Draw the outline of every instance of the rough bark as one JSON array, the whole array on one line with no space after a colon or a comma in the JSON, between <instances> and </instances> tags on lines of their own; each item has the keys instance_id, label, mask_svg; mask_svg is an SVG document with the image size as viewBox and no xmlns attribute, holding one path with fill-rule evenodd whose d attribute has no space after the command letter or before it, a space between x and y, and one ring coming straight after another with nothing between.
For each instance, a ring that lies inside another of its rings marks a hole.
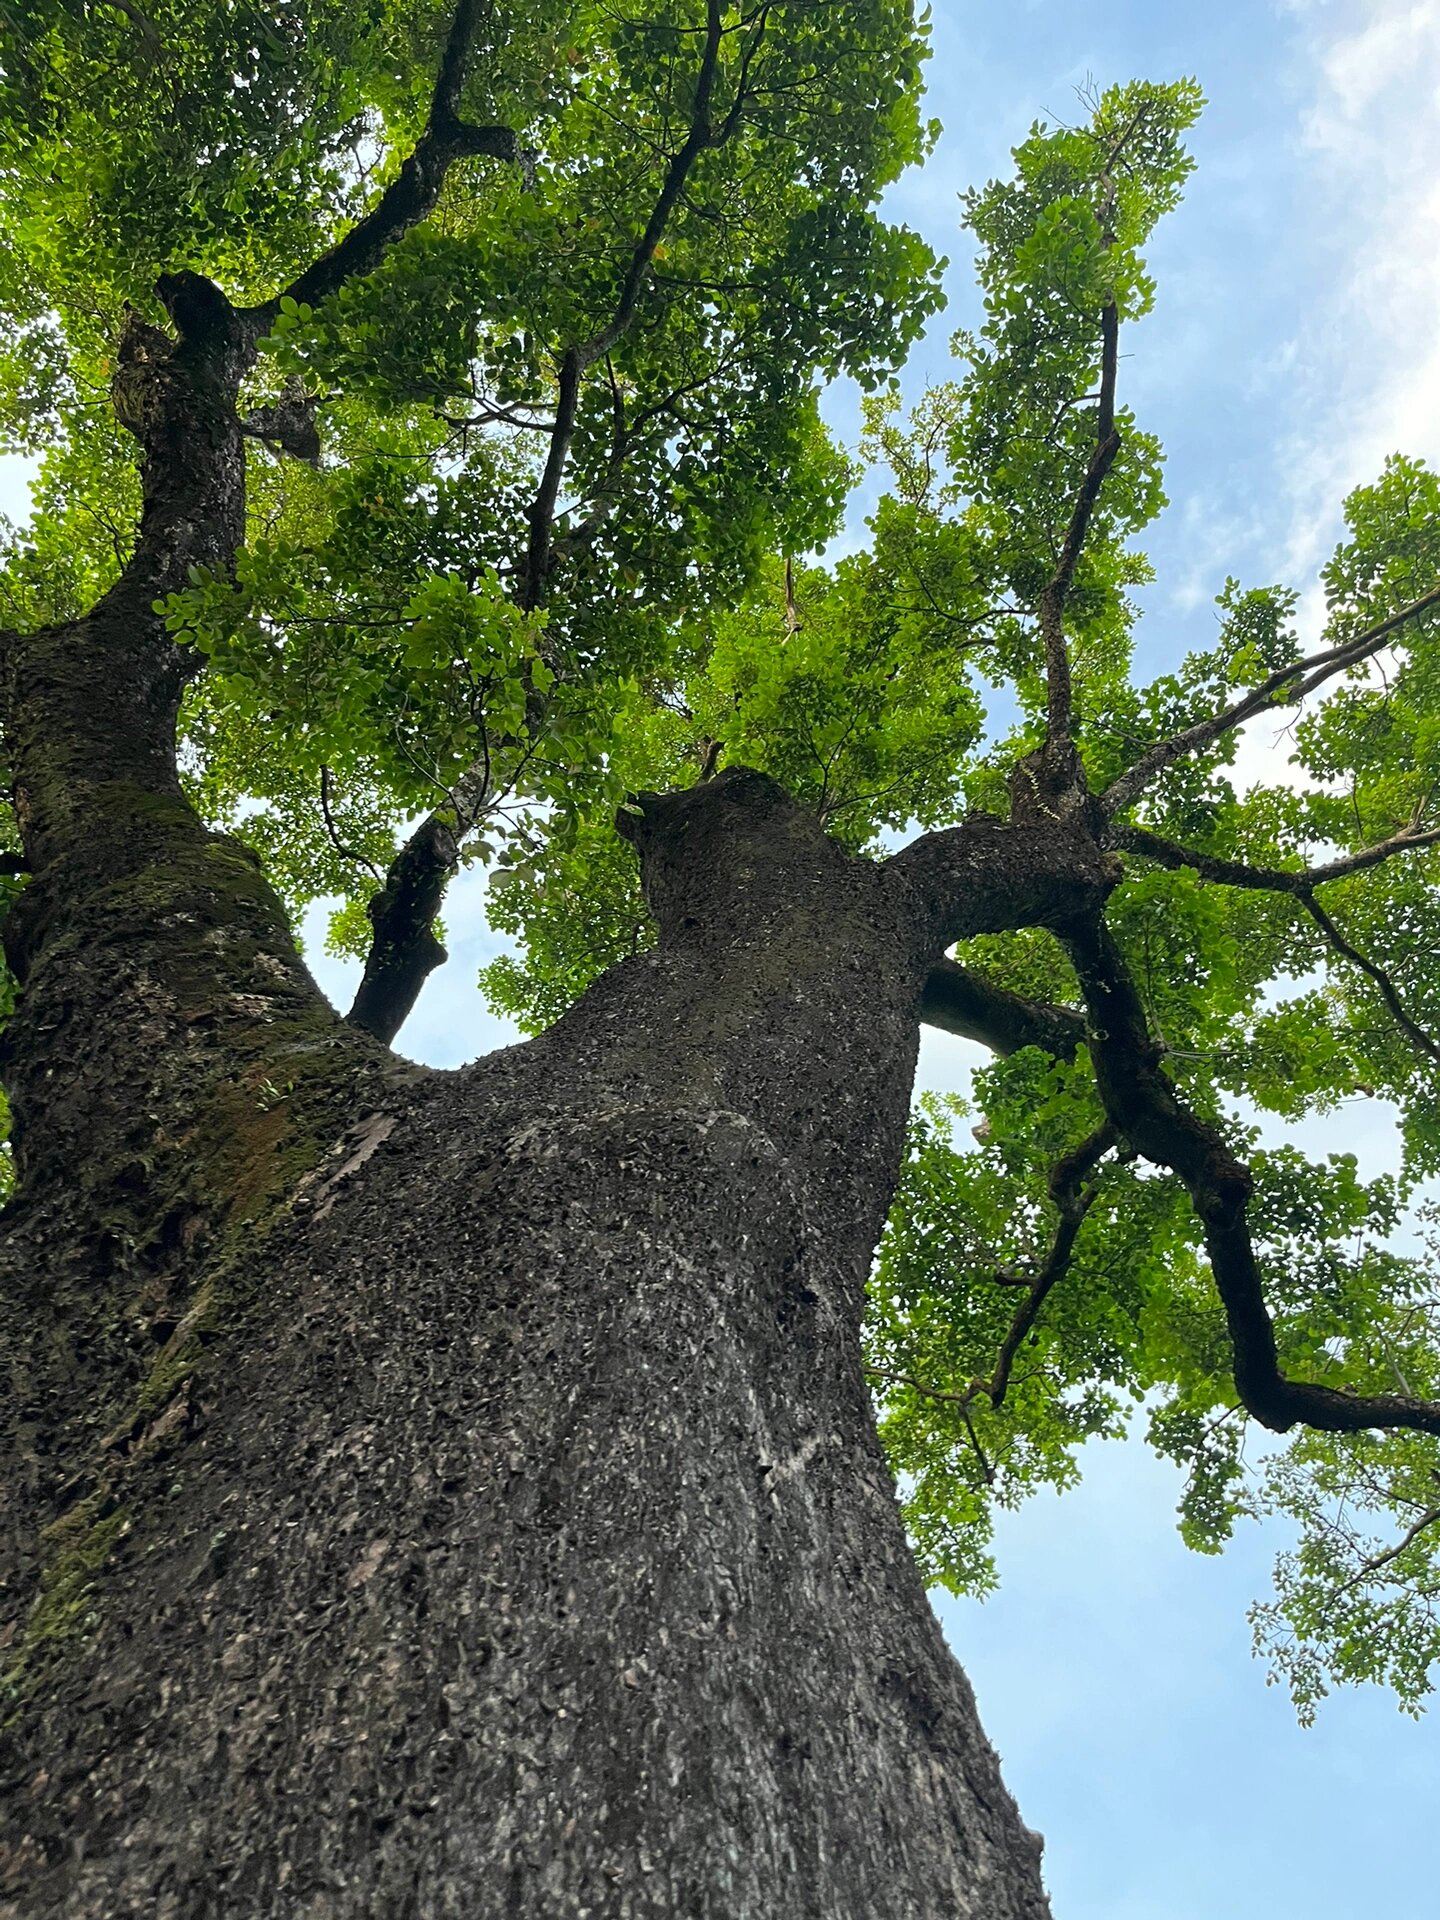
<instances>
[{"instance_id":1,"label":"rough bark","mask_svg":"<svg viewBox=\"0 0 1440 1920\"><path fill-rule=\"evenodd\" d=\"M643 808L632 824L662 942L611 973L550 1033L458 1072L387 1084L270 1223L191 1266L224 1302L212 1350L175 1363L141 1423L80 1483L48 1541L47 1588L24 1644L3 1768L6 1920L416 1915L835 1920L1043 1917L1037 1841L1021 1826L920 1588L874 1431L857 1348L864 1281L900 1159L923 983L935 956L932 895L903 868L851 860L761 776L738 774Z\"/></svg>"},{"instance_id":2,"label":"rough bark","mask_svg":"<svg viewBox=\"0 0 1440 1920\"><path fill-rule=\"evenodd\" d=\"M5 640L0 692L12 789L30 880L2 928L6 956L22 990L1 1051L21 1197L6 1217L7 1273L0 1308L7 1393L0 1400L8 1468L0 1484L0 1594L12 1605L36 1550L34 1519L82 1466L97 1437L195 1303L190 1277L196 1253L293 1181L364 1079L387 1071L380 1051L339 1023L301 965L282 908L247 849L205 829L184 798L176 770L175 725L182 690L199 662L168 635L155 604L187 583L192 567L228 568L244 529L244 448L235 400L254 353L256 323L199 274L179 273L159 283L172 333L130 315L116 358L114 406L141 446L142 513L133 556L117 583L85 618Z\"/></svg>"}]
</instances>

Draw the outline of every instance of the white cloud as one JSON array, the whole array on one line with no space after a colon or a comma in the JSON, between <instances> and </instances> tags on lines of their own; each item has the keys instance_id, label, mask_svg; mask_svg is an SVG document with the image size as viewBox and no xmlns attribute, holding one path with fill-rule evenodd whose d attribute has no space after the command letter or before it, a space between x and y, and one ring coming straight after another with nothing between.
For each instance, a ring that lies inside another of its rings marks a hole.
<instances>
[{"instance_id":1,"label":"white cloud","mask_svg":"<svg viewBox=\"0 0 1440 1920\"><path fill-rule=\"evenodd\" d=\"M1300 357L1310 389L1305 426L1288 451L1292 510L1286 558L1291 577L1311 577L1339 533L1339 507L1350 488L1376 477L1387 454L1398 450L1433 458L1440 454L1440 55L1440 0L1350 0L1350 5L1292 8L1301 24L1296 42L1309 102L1300 119L1300 139L1309 164L1309 199L1332 274L1332 293L1316 302L1300 328ZM1312 622L1319 610L1313 601L1304 609Z\"/></svg>"},{"instance_id":2,"label":"white cloud","mask_svg":"<svg viewBox=\"0 0 1440 1920\"><path fill-rule=\"evenodd\" d=\"M1318 644L1326 613L1318 572L1343 533L1342 505L1349 491L1378 477L1387 456L1396 451L1440 460L1440 57L1440 0L1340 0L1285 0L1282 10L1294 16L1302 102L1296 128L1303 174L1303 197L1322 269L1304 315L1282 353L1304 401L1280 462L1289 509L1279 517L1275 576L1299 585L1298 628L1307 650ZM1242 732L1235 773L1237 786L1289 778L1292 715L1267 717Z\"/></svg>"}]
</instances>

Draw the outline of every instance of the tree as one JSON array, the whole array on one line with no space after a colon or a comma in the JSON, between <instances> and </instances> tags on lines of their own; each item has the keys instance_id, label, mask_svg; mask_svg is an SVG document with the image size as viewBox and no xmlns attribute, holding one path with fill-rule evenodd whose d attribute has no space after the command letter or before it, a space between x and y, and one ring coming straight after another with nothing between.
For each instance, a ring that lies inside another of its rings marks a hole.
<instances>
[{"instance_id":1,"label":"tree","mask_svg":"<svg viewBox=\"0 0 1440 1920\"><path fill-rule=\"evenodd\" d=\"M1413 1179L1434 1161L1434 1043L1416 1015L1432 982L1435 479L1402 460L1352 502L1321 644L1302 652L1285 592L1227 587L1217 649L1143 689L1130 682L1136 534L1160 505L1158 450L1118 402L1119 332L1151 299L1139 249L1184 182L1193 85L1112 89L1078 130L1037 130L970 207L990 314L959 379L904 426L877 400L870 437L896 477L867 553L828 568L799 561L833 526L848 475L816 424L815 378L842 369L877 384L936 302L930 256L870 211L883 183L924 151L911 9L874 0L608 8L293 10L26 8L5 98L9 432L49 452L34 527L8 549L4 694L15 847L4 947L19 988L4 1039L17 1188L6 1214L6 1889L16 1914L1044 1914L1037 1860L926 1605L869 1402L873 1384L929 1572L983 1579L983 1501L1068 1472L1075 1443L1146 1398L1158 1442L1194 1467L1187 1526L1214 1545L1238 1507L1234 1436L1246 1417L1304 1437L1276 1466L1276 1491L1317 1522L1281 1614L1302 1703L1368 1644L1413 1698L1425 1683L1437 1369L1418 1264L1353 1237L1399 1198L1288 1154L1248 1156L1227 1096L1292 1110L1366 1084L1405 1105ZM454 1075L415 1070L388 1049L433 965L446 880L479 858L523 945L487 984L536 1034ZM920 1016L994 1048L977 1153L957 1154L937 1111L906 1127ZM1244 720L1339 684L1298 733L1311 785L1236 795L1224 774ZM310 983L289 929L300 906L340 893L332 939L364 952L365 983L343 1021ZM1355 1489L1401 1516L1393 1548L1327 1525L1326 1496ZM1011 738L988 740L974 673L1014 689Z\"/></svg>"}]
</instances>

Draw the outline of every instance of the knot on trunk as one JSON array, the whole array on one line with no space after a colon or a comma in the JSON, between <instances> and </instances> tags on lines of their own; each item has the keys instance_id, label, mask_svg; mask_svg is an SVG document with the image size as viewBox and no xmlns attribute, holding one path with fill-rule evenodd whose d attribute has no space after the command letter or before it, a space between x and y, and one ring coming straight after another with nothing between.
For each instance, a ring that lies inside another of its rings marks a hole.
<instances>
[{"instance_id":1,"label":"knot on trunk","mask_svg":"<svg viewBox=\"0 0 1440 1920\"><path fill-rule=\"evenodd\" d=\"M1091 833L1099 824L1080 757L1072 741L1065 739L1047 743L1018 761L1008 779L1012 821L1025 825L1078 821Z\"/></svg>"}]
</instances>

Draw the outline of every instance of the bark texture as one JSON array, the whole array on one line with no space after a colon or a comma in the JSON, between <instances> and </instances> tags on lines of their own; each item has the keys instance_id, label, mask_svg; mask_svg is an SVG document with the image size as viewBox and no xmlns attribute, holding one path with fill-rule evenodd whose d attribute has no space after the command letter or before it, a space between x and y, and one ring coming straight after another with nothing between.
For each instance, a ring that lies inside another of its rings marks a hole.
<instances>
[{"instance_id":1,"label":"bark texture","mask_svg":"<svg viewBox=\"0 0 1440 1920\"><path fill-rule=\"evenodd\" d=\"M739 773L645 807L633 824L662 945L609 974L556 1029L459 1073L360 1085L351 1124L266 1229L223 1239L204 1279L225 1300L212 1354L193 1358L52 1527L39 1636L32 1618L4 1760L5 1920L413 1915L840 1920L1045 1916L1036 1840L1020 1823L919 1585L875 1435L857 1347L864 1281L901 1155L921 989L934 953L929 898L901 868L851 860L761 776Z\"/></svg>"}]
</instances>

